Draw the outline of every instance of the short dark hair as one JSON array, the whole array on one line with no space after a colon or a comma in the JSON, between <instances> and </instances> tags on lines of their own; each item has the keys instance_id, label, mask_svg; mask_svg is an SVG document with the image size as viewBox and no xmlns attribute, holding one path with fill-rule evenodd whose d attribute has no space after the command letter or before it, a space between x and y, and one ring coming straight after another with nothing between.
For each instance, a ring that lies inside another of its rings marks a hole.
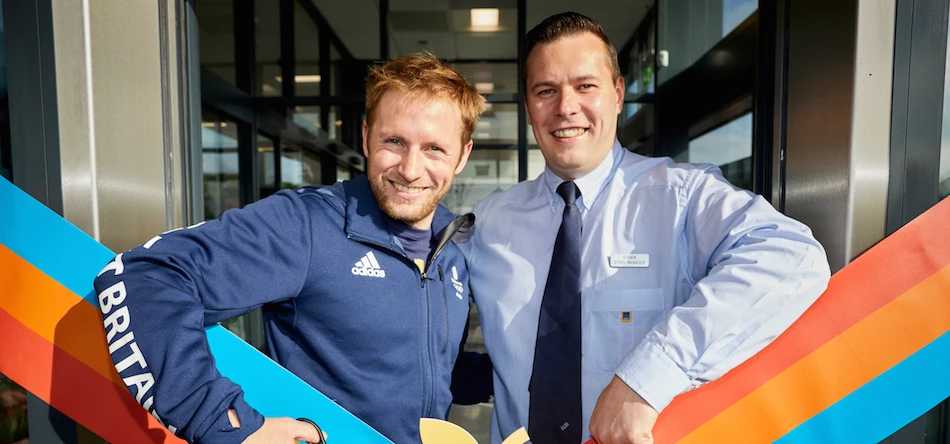
<instances>
[{"instance_id":1,"label":"short dark hair","mask_svg":"<svg viewBox=\"0 0 950 444\"><path fill-rule=\"evenodd\" d=\"M591 18L575 12L565 12L548 17L528 32L525 37L524 65L522 81L527 95L527 60L532 50L539 44L553 42L563 37L588 32L599 38L605 45L607 52L607 63L612 73L613 81L618 81L621 77L618 59L617 50L606 35L599 23Z\"/></svg>"}]
</instances>

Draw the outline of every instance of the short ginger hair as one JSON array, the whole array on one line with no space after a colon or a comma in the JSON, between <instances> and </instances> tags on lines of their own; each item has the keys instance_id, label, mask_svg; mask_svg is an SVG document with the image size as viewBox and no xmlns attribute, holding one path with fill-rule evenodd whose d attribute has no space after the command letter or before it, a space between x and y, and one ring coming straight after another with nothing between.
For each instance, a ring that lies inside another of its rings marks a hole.
<instances>
[{"instance_id":1,"label":"short ginger hair","mask_svg":"<svg viewBox=\"0 0 950 444\"><path fill-rule=\"evenodd\" d=\"M462 142L463 147L470 140L478 119L485 110L485 99L463 76L430 53L426 52L412 55L396 57L384 65L372 69L366 80L366 97L365 110L367 125L371 127L375 116L375 111L379 101L387 91L398 91L411 99L416 98L442 99L457 104L462 122Z\"/></svg>"}]
</instances>

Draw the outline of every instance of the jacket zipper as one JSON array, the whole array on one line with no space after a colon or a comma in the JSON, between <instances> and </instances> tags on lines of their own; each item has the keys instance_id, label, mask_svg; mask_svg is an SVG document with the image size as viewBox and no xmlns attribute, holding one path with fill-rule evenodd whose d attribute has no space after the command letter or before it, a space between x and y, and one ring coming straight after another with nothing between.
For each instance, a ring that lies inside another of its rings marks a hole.
<instances>
[{"instance_id":1,"label":"jacket zipper","mask_svg":"<svg viewBox=\"0 0 950 444\"><path fill-rule=\"evenodd\" d=\"M448 326L449 322L448 306L447 297L445 287L445 280L441 264L437 264L437 268L439 276L442 293L443 321L443 340L441 349L441 353L443 356L446 352L448 337Z\"/></svg>"},{"instance_id":2,"label":"jacket zipper","mask_svg":"<svg viewBox=\"0 0 950 444\"><path fill-rule=\"evenodd\" d=\"M424 404L422 417L431 417L430 411L434 400L433 388L434 370L429 342L429 333L431 329L431 321L428 311L429 301L426 280L434 280L427 277L427 272L437 257L455 234L461 229L467 229L473 225L475 216L470 213L457 218L443 230L432 256L426 264L425 269L420 272L420 281L423 299L424 314L426 321L426 327L424 341L423 365L425 369L423 381ZM347 234L347 238L401 254L409 262L409 258L404 253L374 241L357 236ZM447 315L446 318L443 351L447 345ZM440 266L438 266L440 277L444 280ZM445 294L443 281L442 290L444 300ZM417 266L412 262L412 268L418 270ZM447 314L447 302L445 310Z\"/></svg>"}]
</instances>

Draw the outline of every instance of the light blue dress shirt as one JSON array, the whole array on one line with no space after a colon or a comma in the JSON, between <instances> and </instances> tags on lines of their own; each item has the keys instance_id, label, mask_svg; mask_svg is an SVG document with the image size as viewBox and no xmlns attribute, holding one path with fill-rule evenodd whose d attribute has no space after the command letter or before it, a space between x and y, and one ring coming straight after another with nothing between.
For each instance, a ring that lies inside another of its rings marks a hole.
<instances>
[{"instance_id":1,"label":"light blue dress shirt","mask_svg":"<svg viewBox=\"0 0 950 444\"><path fill-rule=\"evenodd\" d=\"M616 142L608 156L595 170L575 181L583 196L577 201L583 217L582 256L582 387L585 440L589 439L589 420L598 397L615 374L660 412L676 395L716 379L760 350L788 327L825 290L830 274L825 252L808 227L779 213L763 198L730 185L713 165L675 164L668 158L649 158L629 152ZM540 177L491 196L475 206L476 223L470 238L459 243L469 262L471 288L477 305L486 346L493 363L495 403L491 428L491 443L497 443L528 422L529 391L540 306L564 203L554 192L561 179L546 169Z\"/></svg>"}]
</instances>

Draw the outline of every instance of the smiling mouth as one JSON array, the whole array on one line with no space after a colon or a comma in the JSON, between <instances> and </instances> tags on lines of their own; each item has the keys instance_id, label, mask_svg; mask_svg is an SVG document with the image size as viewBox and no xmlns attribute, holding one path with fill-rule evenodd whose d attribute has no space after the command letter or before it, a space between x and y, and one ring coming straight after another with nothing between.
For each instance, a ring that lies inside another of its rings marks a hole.
<instances>
[{"instance_id":1,"label":"smiling mouth","mask_svg":"<svg viewBox=\"0 0 950 444\"><path fill-rule=\"evenodd\" d=\"M411 194L419 194L425 191L427 187L413 187L400 184L395 182L391 182L395 189L401 192Z\"/></svg>"},{"instance_id":2,"label":"smiling mouth","mask_svg":"<svg viewBox=\"0 0 950 444\"><path fill-rule=\"evenodd\" d=\"M554 137L559 138L568 138L578 136L584 134L589 130L586 128L571 128L569 129L563 129L557 130L551 133Z\"/></svg>"}]
</instances>

